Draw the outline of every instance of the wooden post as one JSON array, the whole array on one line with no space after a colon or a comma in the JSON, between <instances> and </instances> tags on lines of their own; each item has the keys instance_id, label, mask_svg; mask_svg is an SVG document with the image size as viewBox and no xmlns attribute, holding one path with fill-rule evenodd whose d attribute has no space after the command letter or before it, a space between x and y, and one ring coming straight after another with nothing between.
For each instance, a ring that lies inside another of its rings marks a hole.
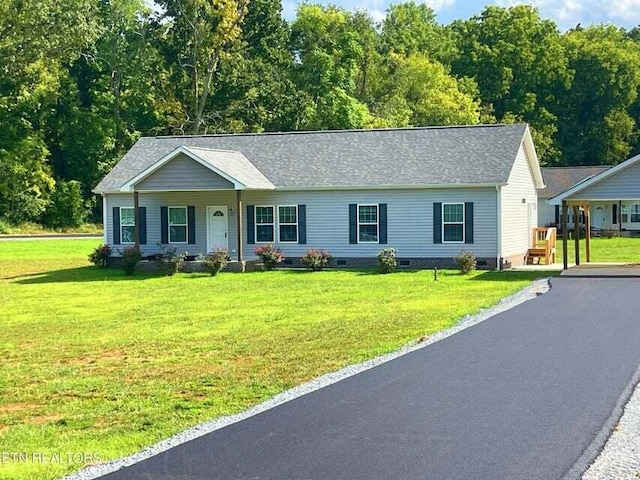
<instances>
[{"instance_id":1,"label":"wooden post","mask_svg":"<svg viewBox=\"0 0 640 480\"><path fill-rule=\"evenodd\" d=\"M586 248L586 261L587 263L591 262L591 236L590 231L591 227L590 210L590 205L586 204L583 208L585 213L585 220L586 242L585 244Z\"/></svg>"},{"instance_id":2,"label":"wooden post","mask_svg":"<svg viewBox=\"0 0 640 480\"><path fill-rule=\"evenodd\" d=\"M568 207L567 202L563 200L562 205L562 221L561 221L563 236L563 266L564 270L568 270L568 211Z\"/></svg>"},{"instance_id":3,"label":"wooden post","mask_svg":"<svg viewBox=\"0 0 640 480\"><path fill-rule=\"evenodd\" d=\"M580 231L579 233L580 227L580 209L578 205L573 205L574 228L574 232L575 254L575 262L576 266L580 264L580 252L579 250L580 246L579 242L580 238L579 239Z\"/></svg>"},{"instance_id":4,"label":"wooden post","mask_svg":"<svg viewBox=\"0 0 640 480\"><path fill-rule=\"evenodd\" d=\"M134 230L134 247L137 252L140 252L140 220L139 197L139 192L134 191L134 223L135 221Z\"/></svg>"},{"instance_id":5,"label":"wooden post","mask_svg":"<svg viewBox=\"0 0 640 480\"><path fill-rule=\"evenodd\" d=\"M237 230L237 258L238 262L243 262L243 238L242 234L243 230L243 208L241 190L236 190L236 208Z\"/></svg>"},{"instance_id":6,"label":"wooden post","mask_svg":"<svg viewBox=\"0 0 640 480\"><path fill-rule=\"evenodd\" d=\"M621 214L622 207L622 203L621 199L618 203L618 235L619 239L621 237L622 225L621 226L622 220L622 212Z\"/></svg>"}]
</instances>

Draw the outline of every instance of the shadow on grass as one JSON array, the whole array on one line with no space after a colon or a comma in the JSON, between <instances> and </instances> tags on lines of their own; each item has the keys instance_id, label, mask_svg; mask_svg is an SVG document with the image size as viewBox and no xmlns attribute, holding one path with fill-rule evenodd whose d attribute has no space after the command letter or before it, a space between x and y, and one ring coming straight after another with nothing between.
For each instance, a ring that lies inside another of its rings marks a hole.
<instances>
[{"instance_id":1,"label":"shadow on grass","mask_svg":"<svg viewBox=\"0 0 640 480\"><path fill-rule=\"evenodd\" d=\"M73 268L34 273L5 279L13 283L29 285L34 284L73 282L98 282L111 281L134 280L144 280L152 278L157 278L158 274L143 273L137 272L133 275L129 276L124 274L123 270L110 268L103 269L91 266Z\"/></svg>"}]
</instances>

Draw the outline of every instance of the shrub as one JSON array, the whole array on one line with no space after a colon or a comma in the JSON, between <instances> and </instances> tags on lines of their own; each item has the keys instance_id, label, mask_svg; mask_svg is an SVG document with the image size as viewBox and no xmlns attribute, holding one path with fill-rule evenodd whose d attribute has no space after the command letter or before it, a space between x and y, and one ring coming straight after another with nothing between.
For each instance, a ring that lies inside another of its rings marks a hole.
<instances>
[{"instance_id":1,"label":"shrub","mask_svg":"<svg viewBox=\"0 0 640 480\"><path fill-rule=\"evenodd\" d=\"M229 255L227 250L223 248L218 248L213 252L208 254L200 257L206 270L213 276L217 275L218 273L226 267L230 259Z\"/></svg>"},{"instance_id":2,"label":"shrub","mask_svg":"<svg viewBox=\"0 0 640 480\"><path fill-rule=\"evenodd\" d=\"M47 226L55 228L77 227L86 221L89 213L89 209L87 203L84 199L82 193L81 183L75 180L67 181L60 180L56 182L55 189L51 197L51 203L47 208L43 217L44 222Z\"/></svg>"},{"instance_id":3,"label":"shrub","mask_svg":"<svg viewBox=\"0 0 640 480\"><path fill-rule=\"evenodd\" d=\"M161 270L164 274L168 276L172 276L181 271L184 266L185 259L187 252L179 254L177 252L177 247L168 247L162 246L161 248L163 251L162 255L160 259Z\"/></svg>"},{"instance_id":4,"label":"shrub","mask_svg":"<svg viewBox=\"0 0 640 480\"><path fill-rule=\"evenodd\" d=\"M8 221L4 220L5 219L0 218L0 234L9 234L11 231L11 227Z\"/></svg>"},{"instance_id":5,"label":"shrub","mask_svg":"<svg viewBox=\"0 0 640 480\"><path fill-rule=\"evenodd\" d=\"M396 251L394 248L385 248L379 252L377 256L378 268L379 272L383 274L392 273L397 268Z\"/></svg>"},{"instance_id":6,"label":"shrub","mask_svg":"<svg viewBox=\"0 0 640 480\"><path fill-rule=\"evenodd\" d=\"M136 248L132 247L128 247L123 250L122 255L122 267L126 275L132 275L135 270L137 265L141 259L141 254Z\"/></svg>"},{"instance_id":7,"label":"shrub","mask_svg":"<svg viewBox=\"0 0 640 480\"><path fill-rule=\"evenodd\" d=\"M309 249L301 259L301 262L309 269L313 271L319 271L326 267L331 260L332 256L328 251L324 250L319 250Z\"/></svg>"},{"instance_id":8,"label":"shrub","mask_svg":"<svg viewBox=\"0 0 640 480\"><path fill-rule=\"evenodd\" d=\"M99 267L104 268L108 266L111 260L111 255L112 251L110 245L103 244L95 249L88 257L88 261Z\"/></svg>"},{"instance_id":9,"label":"shrub","mask_svg":"<svg viewBox=\"0 0 640 480\"><path fill-rule=\"evenodd\" d=\"M454 260L459 269L462 274L467 274L476 269L477 262L476 258L473 253L469 251L463 250Z\"/></svg>"},{"instance_id":10,"label":"shrub","mask_svg":"<svg viewBox=\"0 0 640 480\"><path fill-rule=\"evenodd\" d=\"M257 247L254 251L257 256L262 260L263 266L265 270L273 270L278 264L282 262L285 258L282 254L279 248L275 248L272 244L268 244L260 247Z\"/></svg>"}]
</instances>

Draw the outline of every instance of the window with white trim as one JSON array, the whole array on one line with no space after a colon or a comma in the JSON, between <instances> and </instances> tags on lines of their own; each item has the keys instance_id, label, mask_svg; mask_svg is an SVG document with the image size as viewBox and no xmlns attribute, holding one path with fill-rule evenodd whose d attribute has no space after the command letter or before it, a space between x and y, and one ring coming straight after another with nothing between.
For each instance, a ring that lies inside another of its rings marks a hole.
<instances>
[{"instance_id":1,"label":"window with white trim","mask_svg":"<svg viewBox=\"0 0 640 480\"><path fill-rule=\"evenodd\" d=\"M629 205L625 204L622 204L620 210L620 215L622 224L623 223L628 223L629 221Z\"/></svg>"},{"instance_id":2,"label":"window with white trim","mask_svg":"<svg viewBox=\"0 0 640 480\"><path fill-rule=\"evenodd\" d=\"M122 244L135 244L135 212L134 208L130 207L120 207L120 236Z\"/></svg>"},{"instance_id":3,"label":"window with white trim","mask_svg":"<svg viewBox=\"0 0 640 480\"><path fill-rule=\"evenodd\" d=\"M379 205L358 205L358 243L378 243L379 239Z\"/></svg>"},{"instance_id":4,"label":"window with white trim","mask_svg":"<svg viewBox=\"0 0 640 480\"><path fill-rule=\"evenodd\" d=\"M274 206L255 206L254 212L255 218L255 238L257 243L268 243L274 241Z\"/></svg>"},{"instance_id":5,"label":"window with white trim","mask_svg":"<svg viewBox=\"0 0 640 480\"><path fill-rule=\"evenodd\" d=\"M630 221L632 223L640 223L640 204L632 204L631 206Z\"/></svg>"},{"instance_id":6,"label":"window with white trim","mask_svg":"<svg viewBox=\"0 0 640 480\"><path fill-rule=\"evenodd\" d=\"M458 243L464 242L464 203L442 203L442 214L443 242Z\"/></svg>"},{"instance_id":7,"label":"window with white trim","mask_svg":"<svg viewBox=\"0 0 640 480\"><path fill-rule=\"evenodd\" d=\"M297 206L294 205L290 206L278 206L278 218L279 240L281 242L298 242L298 217Z\"/></svg>"},{"instance_id":8,"label":"window with white trim","mask_svg":"<svg viewBox=\"0 0 640 480\"><path fill-rule=\"evenodd\" d=\"M187 207L168 207L168 225L169 233L168 237L169 243L187 243L188 237L188 224Z\"/></svg>"}]
</instances>

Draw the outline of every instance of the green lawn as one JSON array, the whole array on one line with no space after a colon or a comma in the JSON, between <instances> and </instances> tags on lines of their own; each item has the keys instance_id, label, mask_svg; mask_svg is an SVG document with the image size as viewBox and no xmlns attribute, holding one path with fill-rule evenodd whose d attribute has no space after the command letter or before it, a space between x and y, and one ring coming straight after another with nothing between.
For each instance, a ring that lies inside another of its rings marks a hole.
<instances>
[{"instance_id":1,"label":"green lawn","mask_svg":"<svg viewBox=\"0 0 640 480\"><path fill-rule=\"evenodd\" d=\"M67 240L55 241L0 242L0 304L2 308L2 335L0 339L0 452L77 453L97 454L104 460L125 455L200 422L241 411L284 390L322 374L394 350L404 344L454 324L461 317L487 307L528 284L538 274L479 272L466 276L443 270L436 284L430 271L405 272L385 275L362 271L224 273L214 278L200 274L180 274L174 277L143 276L125 277L119 270L101 270L87 264L86 257L97 241ZM35 461L0 462L0 479L50 479L83 467L82 463L40 465Z\"/></svg>"},{"instance_id":2,"label":"green lawn","mask_svg":"<svg viewBox=\"0 0 640 480\"><path fill-rule=\"evenodd\" d=\"M591 239L591 262L621 262L640 263L640 238L604 238L600 237ZM571 238L568 242L568 259L569 263L575 263L575 243ZM580 263L586 263L586 243L585 239L580 239ZM557 262L562 263L563 259L562 253L563 249L562 239L558 239L557 243L558 249L557 258Z\"/></svg>"}]
</instances>

